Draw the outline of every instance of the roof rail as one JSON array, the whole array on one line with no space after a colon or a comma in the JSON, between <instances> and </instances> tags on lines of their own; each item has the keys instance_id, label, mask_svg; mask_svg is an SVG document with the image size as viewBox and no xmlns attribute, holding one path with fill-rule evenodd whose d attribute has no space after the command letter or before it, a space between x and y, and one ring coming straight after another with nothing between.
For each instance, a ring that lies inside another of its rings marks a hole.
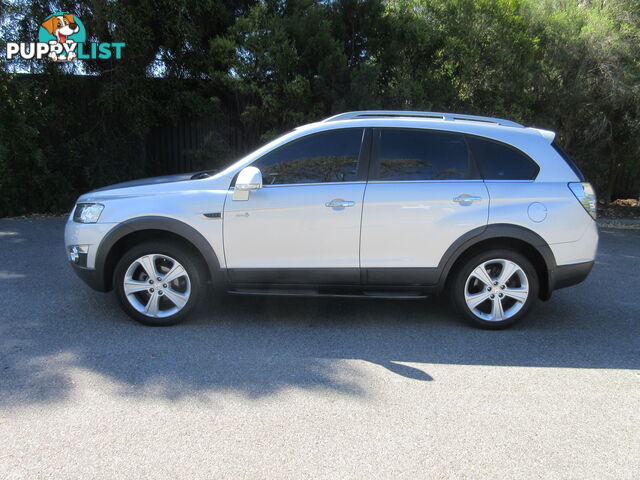
<instances>
[{"instance_id":1,"label":"roof rail","mask_svg":"<svg viewBox=\"0 0 640 480\"><path fill-rule=\"evenodd\" d=\"M460 120L473 121L496 124L504 126L525 128L524 126L515 122L508 120L499 118L471 115L451 113L412 111L371 110L366 111L355 111L338 114L323 120L322 123L343 120L366 118L404 117L417 118L427 118L440 119L450 121Z\"/></svg>"}]
</instances>

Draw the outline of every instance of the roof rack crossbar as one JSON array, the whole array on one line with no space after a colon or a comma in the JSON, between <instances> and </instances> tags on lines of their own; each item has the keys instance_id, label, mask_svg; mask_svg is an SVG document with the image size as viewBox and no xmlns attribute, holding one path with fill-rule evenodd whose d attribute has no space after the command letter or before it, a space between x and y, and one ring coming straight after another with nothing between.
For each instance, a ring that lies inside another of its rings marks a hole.
<instances>
[{"instance_id":1,"label":"roof rack crossbar","mask_svg":"<svg viewBox=\"0 0 640 480\"><path fill-rule=\"evenodd\" d=\"M413 111L368 110L370 111L356 111L337 114L322 121L323 123L341 120L345 120L361 118L373 118L398 117L421 118L427 118L440 119L450 121L461 120L482 122L496 124L504 126L517 127L524 127L523 125L509 120L499 118L482 116L471 115L450 113Z\"/></svg>"}]
</instances>

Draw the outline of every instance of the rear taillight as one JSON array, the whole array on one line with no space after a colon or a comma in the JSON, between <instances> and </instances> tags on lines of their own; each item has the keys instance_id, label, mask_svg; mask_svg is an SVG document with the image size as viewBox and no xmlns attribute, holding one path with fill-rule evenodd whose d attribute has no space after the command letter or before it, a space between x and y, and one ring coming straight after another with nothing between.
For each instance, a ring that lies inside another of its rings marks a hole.
<instances>
[{"instance_id":1,"label":"rear taillight","mask_svg":"<svg viewBox=\"0 0 640 480\"><path fill-rule=\"evenodd\" d=\"M573 182L568 184L569 187L575 196L584 208L591 216L595 221L596 217L596 211L597 207L596 196L593 188L590 183L583 183Z\"/></svg>"}]
</instances>

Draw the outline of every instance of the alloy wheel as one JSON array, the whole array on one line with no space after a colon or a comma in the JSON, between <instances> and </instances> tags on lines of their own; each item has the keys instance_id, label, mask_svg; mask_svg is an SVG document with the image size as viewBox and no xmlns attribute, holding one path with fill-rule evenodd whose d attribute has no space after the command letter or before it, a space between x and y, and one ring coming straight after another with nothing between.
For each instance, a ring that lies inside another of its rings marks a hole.
<instances>
[{"instance_id":1,"label":"alloy wheel","mask_svg":"<svg viewBox=\"0 0 640 480\"><path fill-rule=\"evenodd\" d=\"M149 254L141 257L132 262L124 275L123 286L125 297L134 309L146 316L154 318L164 318L175 314L184 308L191 296L191 284L189 276L185 268L176 260L166 255L160 254Z\"/></svg>"},{"instance_id":2,"label":"alloy wheel","mask_svg":"<svg viewBox=\"0 0 640 480\"><path fill-rule=\"evenodd\" d=\"M470 311L477 317L485 321L494 322L499 322L507 320L517 314L524 306L529 296L529 281L523 268L513 261L499 258L486 261L474 268L467 278L464 289L465 301Z\"/></svg>"}]
</instances>

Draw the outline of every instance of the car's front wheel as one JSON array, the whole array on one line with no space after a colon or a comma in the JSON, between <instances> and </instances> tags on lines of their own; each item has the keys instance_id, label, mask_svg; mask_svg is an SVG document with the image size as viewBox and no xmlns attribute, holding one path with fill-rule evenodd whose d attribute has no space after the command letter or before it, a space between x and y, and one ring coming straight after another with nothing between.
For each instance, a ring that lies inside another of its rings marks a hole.
<instances>
[{"instance_id":1,"label":"car's front wheel","mask_svg":"<svg viewBox=\"0 0 640 480\"><path fill-rule=\"evenodd\" d=\"M181 245L170 242L148 242L134 247L125 253L117 264L114 274L114 288L121 305L125 312L134 319L146 325L155 326L166 326L173 325L183 320L196 306L205 282L204 274L198 266L195 255L188 249Z\"/></svg>"},{"instance_id":2,"label":"car's front wheel","mask_svg":"<svg viewBox=\"0 0 640 480\"><path fill-rule=\"evenodd\" d=\"M491 329L500 329L508 327L520 321L528 312L538 296L539 284L537 273L530 261L522 254L509 250L497 249L477 254L469 258L455 271L453 280L450 284L450 299L455 309L474 325Z\"/></svg>"}]
</instances>

